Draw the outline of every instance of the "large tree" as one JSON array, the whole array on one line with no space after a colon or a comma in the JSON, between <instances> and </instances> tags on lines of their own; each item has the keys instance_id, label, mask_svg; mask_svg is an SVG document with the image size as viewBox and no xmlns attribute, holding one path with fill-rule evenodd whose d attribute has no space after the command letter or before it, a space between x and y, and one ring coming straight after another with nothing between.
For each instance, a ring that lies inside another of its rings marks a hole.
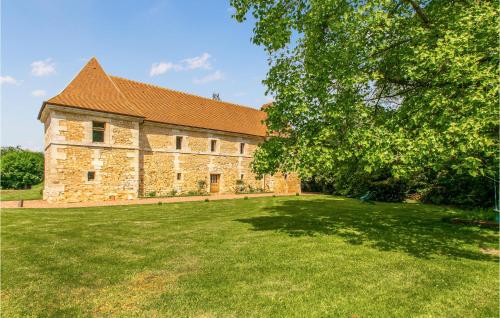
<instances>
[{"instance_id":1,"label":"large tree","mask_svg":"<svg viewBox=\"0 0 500 318\"><path fill-rule=\"evenodd\" d=\"M380 175L397 180L418 180L426 184L437 185L450 180L469 180L473 183L493 185L489 178L495 178L498 162L497 150L498 142L498 1L462 0L421 1L415 0L230 0L236 11L235 18L241 22L250 14L256 20L252 42L264 46L269 55L270 69L265 83L274 99L272 106L266 108L268 127L276 134L257 151L254 169L261 174L282 170L297 170L304 176L319 175L340 179L355 175L376 177Z\"/></svg>"}]
</instances>

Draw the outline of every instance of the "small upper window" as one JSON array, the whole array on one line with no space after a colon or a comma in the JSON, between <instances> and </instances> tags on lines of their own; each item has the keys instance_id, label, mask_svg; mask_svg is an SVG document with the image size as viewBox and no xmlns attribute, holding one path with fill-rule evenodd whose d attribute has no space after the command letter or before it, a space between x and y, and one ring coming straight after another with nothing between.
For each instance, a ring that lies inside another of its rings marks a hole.
<instances>
[{"instance_id":1,"label":"small upper window","mask_svg":"<svg viewBox=\"0 0 500 318\"><path fill-rule=\"evenodd\" d=\"M217 144L217 140L211 140L211 152L215 152L216 150Z\"/></svg>"},{"instance_id":2,"label":"small upper window","mask_svg":"<svg viewBox=\"0 0 500 318\"><path fill-rule=\"evenodd\" d=\"M95 180L95 171L88 171L87 174L87 181L91 181Z\"/></svg>"},{"instance_id":3,"label":"small upper window","mask_svg":"<svg viewBox=\"0 0 500 318\"><path fill-rule=\"evenodd\" d=\"M244 174L241 174L240 176L240 180L243 180L244 178Z\"/></svg>"},{"instance_id":4,"label":"small upper window","mask_svg":"<svg viewBox=\"0 0 500 318\"><path fill-rule=\"evenodd\" d=\"M102 122L93 121L92 124L92 141L95 142L104 142L105 124L106 123Z\"/></svg>"},{"instance_id":5,"label":"small upper window","mask_svg":"<svg viewBox=\"0 0 500 318\"><path fill-rule=\"evenodd\" d=\"M176 149L178 150L182 149L182 145L183 137L181 136L176 136Z\"/></svg>"},{"instance_id":6,"label":"small upper window","mask_svg":"<svg viewBox=\"0 0 500 318\"><path fill-rule=\"evenodd\" d=\"M244 154L245 150L245 143L240 143L240 154Z\"/></svg>"},{"instance_id":7,"label":"small upper window","mask_svg":"<svg viewBox=\"0 0 500 318\"><path fill-rule=\"evenodd\" d=\"M284 179L287 180L288 178L288 173L285 173L284 175Z\"/></svg>"},{"instance_id":8,"label":"small upper window","mask_svg":"<svg viewBox=\"0 0 500 318\"><path fill-rule=\"evenodd\" d=\"M176 176L177 180L181 180L182 178L182 174L181 173L177 173L177 178Z\"/></svg>"}]
</instances>

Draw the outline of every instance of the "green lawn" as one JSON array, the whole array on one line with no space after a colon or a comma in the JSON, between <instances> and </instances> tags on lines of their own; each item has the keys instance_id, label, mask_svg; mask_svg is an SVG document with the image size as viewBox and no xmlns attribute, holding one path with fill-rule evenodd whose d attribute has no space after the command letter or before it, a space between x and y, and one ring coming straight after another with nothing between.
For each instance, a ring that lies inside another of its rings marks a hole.
<instances>
[{"instance_id":1,"label":"green lawn","mask_svg":"<svg viewBox=\"0 0 500 318\"><path fill-rule=\"evenodd\" d=\"M41 192L43 188L43 183L31 187L33 188L26 190L0 190L0 201L26 200L33 200L42 199L42 194Z\"/></svg>"},{"instance_id":2,"label":"green lawn","mask_svg":"<svg viewBox=\"0 0 500 318\"><path fill-rule=\"evenodd\" d=\"M138 206L40 210L20 209L4 209L1 213L2 317L80 317L84 316L155 317L327 317L498 317L499 280L498 257L481 253L480 248L498 248L498 231L451 224L441 221L442 217L456 215L457 211L439 207L413 204L366 204L354 200L319 195L312 196L264 198Z\"/></svg>"}]
</instances>

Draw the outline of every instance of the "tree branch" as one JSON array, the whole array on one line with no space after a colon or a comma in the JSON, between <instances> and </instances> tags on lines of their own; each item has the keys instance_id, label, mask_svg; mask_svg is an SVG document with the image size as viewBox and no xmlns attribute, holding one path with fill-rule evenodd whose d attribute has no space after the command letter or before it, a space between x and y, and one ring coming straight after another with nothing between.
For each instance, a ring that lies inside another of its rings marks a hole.
<instances>
[{"instance_id":1,"label":"tree branch","mask_svg":"<svg viewBox=\"0 0 500 318\"><path fill-rule=\"evenodd\" d=\"M413 9L414 9L416 13L423 22L424 24L428 26L430 24L430 20L422 9L414 0L402 0L405 2L411 5Z\"/></svg>"}]
</instances>

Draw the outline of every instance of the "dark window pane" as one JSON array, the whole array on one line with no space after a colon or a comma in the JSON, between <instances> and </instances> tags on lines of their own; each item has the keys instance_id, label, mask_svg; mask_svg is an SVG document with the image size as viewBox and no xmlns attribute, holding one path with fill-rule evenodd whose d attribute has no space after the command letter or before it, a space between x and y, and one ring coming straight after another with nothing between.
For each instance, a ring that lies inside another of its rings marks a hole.
<instances>
[{"instance_id":1,"label":"dark window pane","mask_svg":"<svg viewBox=\"0 0 500 318\"><path fill-rule=\"evenodd\" d=\"M180 174L182 173L177 173L177 180L181 180L182 175Z\"/></svg>"},{"instance_id":2,"label":"dark window pane","mask_svg":"<svg viewBox=\"0 0 500 318\"><path fill-rule=\"evenodd\" d=\"M99 128L104 129L105 127L105 123L103 122L98 122L94 121L93 124L93 128Z\"/></svg>"},{"instance_id":3,"label":"dark window pane","mask_svg":"<svg viewBox=\"0 0 500 318\"><path fill-rule=\"evenodd\" d=\"M216 145L217 141L215 140L211 140L211 152L215 152L216 150Z\"/></svg>"},{"instance_id":4,"label":"dark window pane","mask_svg":"<svg viewBox=\"0 0 500 318\"><path fill-rule=\"evenodd\" d=\"M177 136L176 139L176 149L181 149L182 147L182 136Z\"/></svg>"},{"instance_id":5,"label":"dark window pane","mask_svg":"<svg viewBox=\"0 0 500 318\"><path fill-rule=\"evenodd\" d=\"M245 143L240 143L240 154L244 154Z\"/></svg>"},{"instance_id":6,"label":"dark window pane","mask_svg":"<svg viewBox=\"0 0 500 318\"><path fill-rule=\"evenodd\" d=\"M94 171L90 171L87 173L87 177L88 181L93 181L95 178L95 173Z\"/></svg>"},{"instance_id":7,"label":"dark window pane","mask_svg":"<svg viewBox=\"0 0 500 318\"><path fill-rule=\"evenodd\" d=\"M93 142L104 142L104 131L93 130L92 138Z\"/></svg>"},{"instance_id":8,"label":"dark window pane","mask_svg":"<svg viewBox=\"0 0 500 318\"><path fill-rule=\"evenodd\" d=\"M92 141L95 142L104 142L104 138L105 124L104 122L99 122L93 121L92 123L93 127L92 134Z\"/></svg>"}]
</instances>

